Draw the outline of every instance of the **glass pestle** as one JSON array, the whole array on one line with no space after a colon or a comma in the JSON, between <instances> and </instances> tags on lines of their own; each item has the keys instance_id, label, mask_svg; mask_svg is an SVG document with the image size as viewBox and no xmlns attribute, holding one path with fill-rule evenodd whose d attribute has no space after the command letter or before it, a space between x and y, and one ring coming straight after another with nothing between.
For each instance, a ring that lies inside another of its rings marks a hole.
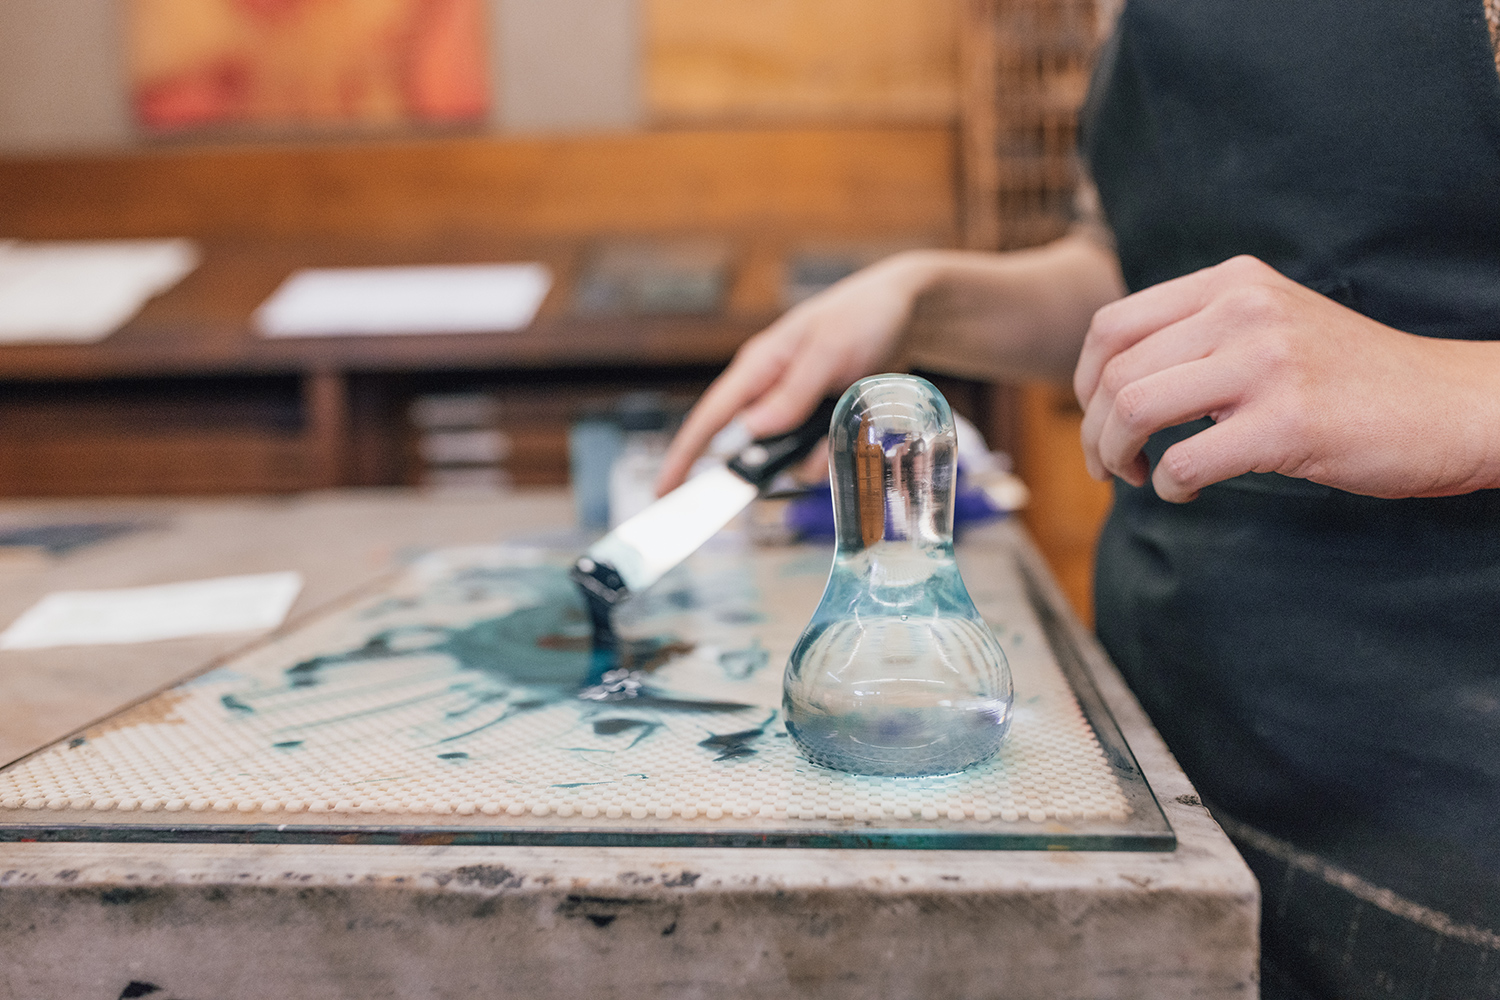
<instances>
[{"instance_id":1,"label":"glass pestle","mask_svg":"<svg viewBox=\"0 0 1500 1000\"><path fill-rule=\"evenodd\" d=\"M1012 703L1011 674L1003 651L972 603L955 563L952 532L956 470L956 432L948 403L931 383L914 376L889 374L869 377L854 384L840 400L832 418L829 441L837 543L834 561L822 599L790 656L783 680L786 727L808 760L830 768L872 775L921 776L955 772L993 756L1009 729Z\"/></svg>"}]
</instances>

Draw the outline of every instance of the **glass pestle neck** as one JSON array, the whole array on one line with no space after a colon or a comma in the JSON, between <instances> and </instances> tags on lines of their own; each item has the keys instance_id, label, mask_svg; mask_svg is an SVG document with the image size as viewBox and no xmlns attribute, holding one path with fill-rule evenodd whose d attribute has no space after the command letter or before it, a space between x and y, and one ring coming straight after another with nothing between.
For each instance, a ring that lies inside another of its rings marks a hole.
<instances>
[{"instance_id":1,"label":"glass pestle neck","mask_svg":"<svg viewBox=\"0 0 1500 1000\"><path fill-rule=\"evenodd\" d=\"M899 408L875 400L864 413L836 413L831 439L830 476L835 486L835 518L838 552L842 558L869 549L901 543L923 547L944 547L951 557L956 443L952 420L915 421L908 408Z\"/></svg>"}]
</instances>

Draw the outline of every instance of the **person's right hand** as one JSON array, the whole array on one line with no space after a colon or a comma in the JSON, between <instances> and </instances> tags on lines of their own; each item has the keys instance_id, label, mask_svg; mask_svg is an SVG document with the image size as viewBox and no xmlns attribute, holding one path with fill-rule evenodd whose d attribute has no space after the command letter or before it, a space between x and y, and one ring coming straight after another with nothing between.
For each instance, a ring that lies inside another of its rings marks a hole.
<instances>
[{"instance_id":1,"label":"person's right hand","mask_svg":"<svg viewBox=\"0 0 1500 1000\"><path fill-rule=\"evenodd\" d=\"M692 464L719 430L737 416L754 439L789 431L808 417L824 397L880 370L893 356L916 299L925 286L932 269L929 256L921 250L891 256L846 278L795 307L739 348L732 362L694 406L670 446L656 488L660 495L681 484Z\"/></svg>"}]
</instances>

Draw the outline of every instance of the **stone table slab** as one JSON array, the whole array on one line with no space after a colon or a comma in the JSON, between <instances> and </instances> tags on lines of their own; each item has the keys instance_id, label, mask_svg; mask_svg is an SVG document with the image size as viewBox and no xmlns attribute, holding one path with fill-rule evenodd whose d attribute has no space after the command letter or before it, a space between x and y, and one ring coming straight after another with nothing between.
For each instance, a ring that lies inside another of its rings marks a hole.
<instances>
[{"instance_id":1,"label":"stone table slab","mask_svg":"<svg viewBox=\"0 0 1500 1000\"><path fill-rule=\"evenodd\" d=\"M1071 616L1048 578L1046 600L1059 609L1095 683L1176 832L1179 847L1171 853L675 848L92 844L0 843L0 997L118 997L134 982L161 998L570 996L611 997L1255 997L1259 890L1102 652ZM49 589L142 584L263 570L300 568L309 580L296 614L308 612L378 575L400 551L419 545L453 545L566 528L571 510L558 492L461 498L392 493L316 495L292 500L89 506L89 516L150 515L162 524L40 566L0 570L0 616L8 620ZM242 635L90 649L0 652L0 757L8 758L67 732L244 644ZM0 509L5 518L76 516L80 508L13 504ZM1041 567L1022 539L1023 557Z\"/></svg>"}]
</instances>

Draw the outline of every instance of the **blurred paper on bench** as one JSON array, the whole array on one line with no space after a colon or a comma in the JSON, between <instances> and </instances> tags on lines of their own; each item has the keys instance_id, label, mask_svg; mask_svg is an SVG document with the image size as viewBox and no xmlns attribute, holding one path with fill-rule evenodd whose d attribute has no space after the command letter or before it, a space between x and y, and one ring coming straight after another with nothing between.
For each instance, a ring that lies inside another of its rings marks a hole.
<instances>
[{"instance_id":1,"label":"blurred paper on bench","mask_svg":"<svg viewBox=\"0 0 1500 1000\"><path fill-rule=\"evenodd\" d=\"M198 250L191 241L176 239L61 242L0 242L0 343L91 343L104 339L128 322L150 298L172 287L198 265Z\"/></svg>"},{"instance_id":2,"label":"blurred paper on bench","mask_svg":"<svg viewBox=\"0 0 1500 1000\"><path fill-rule=\"evenodd\" d=\"M60 591L46 595L0 634L0 650L144 642L188 636L271 629L280 625L301 589L302 575L289 571L218 578L162 585L91 591Z\"/></svg>"},{"instance_id":3,"label":"blurred paper on bench","mask_svg":"<svg viewBox=\"0 0 1500 1000\"><path fill-rule=\"evenodd\" d=\"M267 337L299 337L497 332L520 330L530 324L552 284L550 271L539 263L522 264L396 267L301 270L290 277L255 313L259 331Z\"/></svg>"}]
</instances>

